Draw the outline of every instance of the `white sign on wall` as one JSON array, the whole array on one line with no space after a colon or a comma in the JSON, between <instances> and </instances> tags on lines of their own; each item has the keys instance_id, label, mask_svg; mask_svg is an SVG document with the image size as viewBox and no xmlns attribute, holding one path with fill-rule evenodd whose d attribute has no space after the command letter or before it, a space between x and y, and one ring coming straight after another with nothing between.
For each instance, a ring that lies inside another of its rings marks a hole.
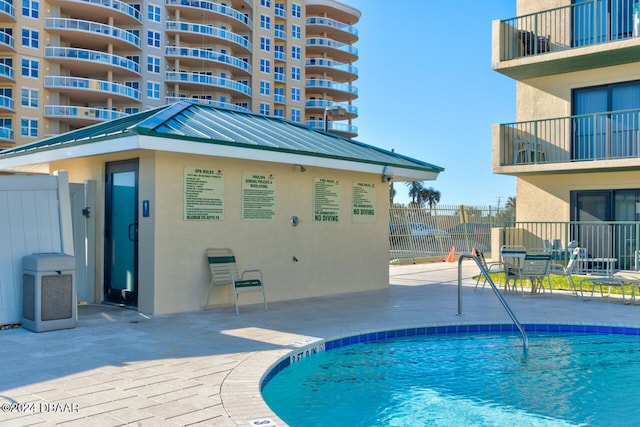
<instances>
[{"instance_id":1,"label":"white sign on wall","mask_svg":"<svg viewBox=\"0 0 640 427\"><path fill-rule=\"evenodd\" d=\"M224 220L224 176L222 170L209 168L201 168L188 166L184 168L184 220Z\"/></svg>"},{"instance_id":2,"label":"white sign on wall","mask_svg":"<svg viewBox=\"0 0 640 427\"><path fill-rule=\"evenodd\" d=\"M330 222L335 223L339 222L340 202L340 184L339 180L320 178L314 178L314 222Z\"/></svg>"},{"instance_id":3,"label":"white sign on wall","mask_svg":"<svg viewBox=\"0 0 640 427\"><path fill-rule=\"evenodd\" d=\"M275 179L272 173L242 172L242 219L250 221L271 221L275 219L276 211L276 201L275 197L276 191Z\"/></svg>"},{"instance_id":4,"label":"white sign on wall","mask_svg":"<svg viewBox=\"0 0 640 427\"><path fill-rule=\"evenodd\" d=\"M354 223L371 223L375 222L376 191L375 184L358 182L353 182L352 193L352 217Z\"/></svg>"}]
</instances>

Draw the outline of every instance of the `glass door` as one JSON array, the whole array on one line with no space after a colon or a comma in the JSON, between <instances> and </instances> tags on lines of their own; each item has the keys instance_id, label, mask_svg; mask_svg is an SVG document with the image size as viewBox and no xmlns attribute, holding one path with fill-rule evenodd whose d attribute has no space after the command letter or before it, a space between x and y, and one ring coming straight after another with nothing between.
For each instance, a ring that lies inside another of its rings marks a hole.
<instances>
[{"instance_id":1,"label":"glass door","mask_svg":"<svg viewBox=\"0 0 640 427\"><path fill-rule=\"evenodd\" d=\"M138 279L137 275L138 251L138 159L121 162L115 162L106 164L105 199L105 240L104 263L105 267L104 296L104 301L128 306L137 307L138 299Z\"/></svg>"}]
</instances>

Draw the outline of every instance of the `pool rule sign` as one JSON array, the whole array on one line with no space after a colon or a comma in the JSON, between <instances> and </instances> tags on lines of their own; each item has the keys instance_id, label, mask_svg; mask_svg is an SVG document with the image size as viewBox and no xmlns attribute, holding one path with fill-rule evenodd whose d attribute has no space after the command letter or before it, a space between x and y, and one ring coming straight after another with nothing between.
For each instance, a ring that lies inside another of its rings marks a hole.
<instances>
[{"instance_id":1,"label":"pool rule sign","mask_svg":"<svg viewBox=\"0 0 640 427\"><path fill-rule=\"evenodd\" d=\"M275 179L273 174L258 173L250 172L242 172L242 219L250 221L269 221L274 220L276 212L275 187Z\"/></svg>"},{"instance_id":2,"label":"pool rule sign","mask_svg":"<svg viewBox=\"0 0 640 427\"><path fill-rule=\"evenodd\" d=\"M376 189L374 184L358 182L353 182L353 202L352 217L354 223L371 223L375 222Z\"/></svg>"},{"instance_id":3,"label":"pool rule sign","mask_svg":"<svg viewBox=\"0 0 640 427\"><path fill-rule=\"evenodd\" d=\"M314 222L324 222L337 223L339 222L340 200L340 184L339 180L320 178L314 178Z\"/></svg>"},{"instance_id":4,"label":"pool rule sign","mask_svg":"<svg viewBox=\"0 0 640 427\"><path fill-rule=\"evenodd\" d=\"M216 169L200 168L188 166L184 168L184 220L224 220L224 179L223 171Z\"/></svg>"}]
</instances>

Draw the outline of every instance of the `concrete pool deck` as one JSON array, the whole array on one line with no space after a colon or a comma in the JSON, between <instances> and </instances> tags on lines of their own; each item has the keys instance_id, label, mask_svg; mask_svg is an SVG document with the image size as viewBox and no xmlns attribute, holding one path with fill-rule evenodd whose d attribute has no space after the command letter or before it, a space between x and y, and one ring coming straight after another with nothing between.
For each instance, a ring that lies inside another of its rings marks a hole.
<instances>
[{"instance_id":1,"label":"concrete pool deck","mask_svg":"<svg viewBox=\"0 0 640 427\"><path fill-rule=\"evenodd\" d=\"M474 292L472 276L479 272L472 260L462 262L463 293L463 316L457 316L458 262L390 266L390 287L383 290L272 303L266 313L260 305L242 306L237 317L233 307L169 315L147 316L132 310L103 305L79 306L79 323L75 329L36 333L21 328L0 331L0 426L54 425L103 426L135 425L148 426L204 425L211 426L248 426L266 420L278 426L286 425L262 402L259 389L260 380L271 366L293 351L302 349L320 341L375 331L439 325L495 323L510 323L510 319L489 287L482 292ZM619 298L596 298L587 302L568 293L556 292L552 295L505 295L506 300L521 323L564 323L640 327L640 306L624 305Z\"/></svg>"}]
</instances>

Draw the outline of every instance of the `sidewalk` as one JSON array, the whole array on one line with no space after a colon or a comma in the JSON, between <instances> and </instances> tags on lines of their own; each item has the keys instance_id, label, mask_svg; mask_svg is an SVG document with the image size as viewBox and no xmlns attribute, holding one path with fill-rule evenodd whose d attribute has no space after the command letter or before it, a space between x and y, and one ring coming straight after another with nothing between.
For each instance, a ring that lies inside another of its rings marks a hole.
<instances>
[{"instance_id":1,"label":"sidewalk","mask_svg":"<svg viewBox=\"0 0 640 427\"><path fill-rule=\"evenodd\" d=\"M509 323L510 319L489 287L482 292L474 292L472 276L479 271L470 260L462 263L463 293L463 316L458 316L458 263L439 263L390 267L390 287L384 290L283 302L270 303L268 312L263 312L260 305L241 307L240 316L236 316L233 307L150 317L128 309L101 305L80 306L78 326L74 329L37 333L22 329L0 331L0 353L3 363L0 380L0 426L52 425L113 426L124 425L159 426L194 425L221 426L250 425L251 421L267 419L280 426L285 425L262 401L259 390L260 380L271 366L292 351L319 341L374 331L433 325L496 323ZM640 307L622 304L620 300L599 298L586 302L567 293L554 292L553 297L509 295L504 296L521 323L569 323L640 327Z\"/></svg>"}]
</instances>

